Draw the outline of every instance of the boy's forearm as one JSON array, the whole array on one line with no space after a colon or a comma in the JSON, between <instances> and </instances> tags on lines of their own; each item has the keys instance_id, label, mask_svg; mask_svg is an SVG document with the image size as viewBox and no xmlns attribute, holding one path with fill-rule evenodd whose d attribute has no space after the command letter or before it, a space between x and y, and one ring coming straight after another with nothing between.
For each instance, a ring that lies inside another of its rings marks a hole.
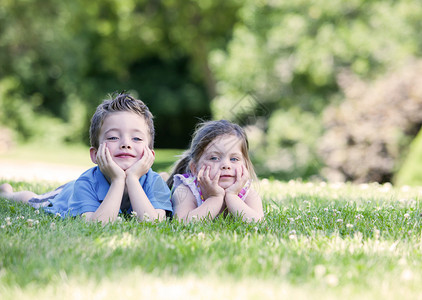
<instances>
[{"instance_id":1,"label":"boy's forearm","mask_svg":"<svg viewBox=\"0 0 422 300\"><path fill-rule=\"evenodd\" d=\"M126 180L127 187L132 209L138 216L139 220L157 220L155 219L161 220L165 218L165 213L160 210L155 209L148 198L139 181L136 177L128 177Z\"/></svg>"},{"instance_id":2,"label":"boy's forearm","mask_svg":"<svg viewBox=\"0 0 422 300\"><path fill-rule=\"evenodd\" d=\"M124 191L125 184L124 180L116 180L112 182L105 198L101 204L91 217L90 219L100 221L104 224L115 221L117 217L120 210L120 207Z\"/></svg>"}]
</instances>

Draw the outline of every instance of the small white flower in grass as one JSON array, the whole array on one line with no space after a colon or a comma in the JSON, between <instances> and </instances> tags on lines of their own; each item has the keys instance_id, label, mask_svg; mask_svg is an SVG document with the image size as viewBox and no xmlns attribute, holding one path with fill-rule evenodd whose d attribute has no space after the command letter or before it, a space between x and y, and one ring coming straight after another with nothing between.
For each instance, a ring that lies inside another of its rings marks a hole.
<instances>
[{"instance_id":1,"label":"small white flower in grass","mask_svg":"<svg viewBox=\"0 0 422 300\"><path fill-rule=\"evenodd\" d=\"M50 229L55 229L56 228L56 224L53 222L51 223L50 224Z\"/></svg>"},{"instance_id":2,"label":"small white flower in grass","mask_svg":"<svg viewBox=\"0 0 422 300\"><path fill-rule=\"evenodd\" d=\"M197 235L198 239L204 240L203 239L205 238L205 234L203 232L199 232Z\"/></svg>"},{"instance_id":3,"label":"small white flower in grass","mask_svg":"<svg viewBox=\"0 0 422 300\"><path fill-rule=\"evenodd\" d=\"M332 274L328 274L325 279L327 284L328 284L328 285L333 287L338 285L339 281L337 277L338 276L336 276Z\"/></svg>"},{"instance_id":4,"label":"small white flower in grass","mask_svg":"<svg viewBox=\"0 0 422 300\"><path fill-rule=\"evenodd\" d=\"M119 215L116 219L117 224L118 223L122 223L123 220Z\"/></svg>"},{"instance_id":5,"label":"small white flower in grass","mask_svg":"<svg viewBox=\"0 0 422 300\"><path fill-rule=\"evenodd\" d=\"M379 240L380 236L380 230L376 229L374 229L374 238L375 240Z\"/></svg>"},{"instance_id":6,"label":"small white flower in grass","mask_svg":"<svg viewBox=\"0 0 422 300\"><path fill-rule=\"evenodd\" d=\"M136 211L132 211L131 213L131 217L137 217L137 212Z\"/></svg>"},{"instance_id":7,"label":"small white flower in grass","mask_svg":"<svg viewBox=\"0 0 422 300\"><path fill-rule=\"evenodd\" d=\"M150 217L148 213L146 212L144 212L143 216L143 220L146 221L150 221Z\"/></svg>"},{"instance_id":8,"label":"small white flower in grass","mask_svg":"<svg viewBox=\"0 0 422 300\"><path fill-rule=\"evenodd\" d=\"M34 223L34 225L38 225L40 223L39 220L35 220Z\"/></svg>"},{"instance_id":9,"label":"small white flower in grass","mask_svg":"<svg viewBox=\"0 0 422 300\"><path fill-rule=\"evenodd\" d=\"M299 215L294 219L297 220L301 219L301 216Z\"/></svg>"},{"instance_id":10,"label":"small white flower in grass","mask_svg":"<svg viewBox=\"0 0 422 300\"><path fill-rule=\"evenodd\" d=\"M34 223L34 220L30 219L27 219L27 223L29 227L32 227Z\"/></svg>"},{"instance_id":11,"label":"small white flower in grass","mask_svg":"<svg viewBox=\"0 0 422 300\"><path fill-rule=\"evenodd\" d=\"M326 267L323 265L316 265L314 268L314 273L317 278L320 278L324 276L326 272Z\"/></svg>"},{"instance_id":12,"label":"small white flower in grass","mask_svg":"<svg viewBox=\"0 0 422 300\"><path fill-rule=\"evenodd\" d=\"M348 223L350 224L346 224L346 226L348 229L352 229L354 226L355 225Z\"/></svg>"},{"instance_id":13,"label":"small white flower in grass","mask_svg":"<svg viewBox=\"0 0 422 300\"><path fill-rule=\"evenodd\" d=\"M410 214L409 213L405 213L404 216L405 220L406 219L410 218Z\"/></svg>"},{"instance_id":14,"label":"small white flower in grass","mask_svg":"<svg viewBox=\"0 0 422 300\"><path fill-rule=\"evenodd\" d=\"M414 276L413 277L413 272L411 270L407 269L405 269L401 274L401 279L404 281L408 281L412 280Z\"/></svg>"},{"instance_id":15,"label":"small white flower in grass","mask_svg":"<svg viewBox=\"0 0 422 300\"><path fill-rule=\"evenodd\" d=\"M289 239L292 240L296 240L297 238L298 237L294 234L290 234L292 235L289 235Z\"/></svg>"},{"instance_id":16,"label":"small white flower in grass","mask_svg":"<svg viewBox=\"0 0 422 300\"><path fill-rule=\"evenodd\" d=\"M38 210L39 209L35 210L35 214L39 214L41 212Z\"/></svg>"},{"instance_id":17,"label":"small white flower in grass","mask_svg":"<svg viewBox=\"0 0 422 300\"><path fill-rule=\"evenodd\" d=\"M293 230L289 232L289 239L291 240L295 240L297 239L296 232L297 231Z\"/></svg>"},{"instance_id":18,"label":"small white flower in grass","mask_svg":"<svg viewBox=\"0 0 422 300\"><path fill-rule=\"evenodd\" d=\"M6 223L6 225L10 226L12 224L11 219L10 217L6 217L5 219Z\"/></svg>"},{"instance_id":19,"label":"small white flower in grass","mask_svg":"<svg viewBox=\"0 0 422 300\"><path fill-rule=\"evenodd\" d=\"M315 221L318 221L320 219L317 217L313 217L314 222Z\"/></svg>"},{"instance_id":20,"label":"small white flower in grass","mask_svg":"<svg viewBox=\"0 0 422 300\"><path fill-rule=\"evenodd\" d=\"M404 266L407 265L407 260L403 257L399 259L398 263L400 266Z\"/></svg>"},{"instance_id":21,"label":"small white flower in grass","mask_svg":"<svg viewBox=\"0 0 422 300\"><path fill-rule=\"evenodd\" d=\"M410 186L404 185L406 186L402 186L401 189L402 192L409 192L410 190Z\"/></svg>"},{"instance_id":22,"label":"small white flower in grass","mask_svg":"<svg viewBox=\"0 0 422 300\"><path fill-rule=\"evenodd\" d=\"M1 225L0 227L1 229L5 229L6 227L6 225Z\"/></svg>"},{"instance_id":23,"label":"small white flower in grass","mask_svg":"<svg viewBox=\"0 0 422 300\"><path fill-rule=\"evenodd\" d=\"M337 219L336 222L339 223L343 223L343 219Z\"/></svg>"},{"instance_id":24,"label":"small white flower in grass","mask_svg":"<svg viewBox=\"0 0 422 300\"><path fill-rule=\"evenodd\" d=\"M363 219L363 215L361 214L357 214L356 217L357 220Z\"/></svg>"},{"instance_id":25,"label":"small white flower in grass","mask_svg":"<svg viewBox=\"0 0 422 300\"><path fill-rule=\"evenodd\" d=\"M61 214L57 212L55 215L57 217L61 217Z\"/></svg>"},{"instance_id":26,"label":"small white flower in grass","mask_svg":"<svg viewBox=\"0 0 422 300\"><path fill-rule=\"evenodd\" d=\"M328 212L328 208L324 208L324 211L327 212Z\"/></svg>"},{"instance_id":27,"label":"small white flower in grass","mask_svg":"<svg viewBox=\"0 0 422 300\"><path fill-rule=\"evenodd\" d=\"M365 190L369 188L369 185L367 184L360 184L359 187L361 190Z\"/></svg>"}]
</instances>

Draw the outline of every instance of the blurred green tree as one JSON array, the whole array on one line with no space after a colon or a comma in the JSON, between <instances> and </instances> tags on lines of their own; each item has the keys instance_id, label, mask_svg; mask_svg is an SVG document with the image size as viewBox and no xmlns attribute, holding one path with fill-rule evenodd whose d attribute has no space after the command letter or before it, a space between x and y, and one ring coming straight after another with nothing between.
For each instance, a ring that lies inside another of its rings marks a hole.
<instances>
[{"instance_id":1,"label":"blurred green tree","mask_svg":"<svg viewBox=\"0 0 422 300\"><path fill-rule=\"evenodd\" d=\"M410 56L417 56L421 54L420 32L422 16L422 6L420 1L348 0L254 1L245 1L239 13L240 21L236 24L232 38L226 50L219 49L212 52L209 58L217 80L217 95L212 105L214 115L253 125L254 136L258 138L257 148L253 149L255 162L270 173L286 179L294 176L308 177L317 174L322 162L316 150L319 137L322 133L321 114L329 103L338 103L343 97L337 82L337 75L346 69L364 80L375 78L390 68L399 65ZM250 116L245 118L245 105L241 105L245 96L252 94L255 101L246 104Z\"/></svg>"},{"instance_id":2,"label":"blurred green tree","mask_svg":"<svg viewBox=\"0 0 422 300\"><path fill-rule=\"evenodd\" d=\"M0 122L19 131L21 136L30 137L34 135L24 120L35 120L39 114L66 121L62 135L68 141L87 141L86 128L93 110L107 93L124 89L132 91L147 103L157 117L157 146L182 147L187 145L191 131L198 117L210 118L210 101L215 95L214 81L208 66L207 53L216 47L223 47L229 39L239 5L238 1L198 1L94 0L89 2L78 0L67 2L55 0L5 0L0 8L0 88L1 105L8 111L14 110L14 121L9 116ZM20 112L15 107L28 107L30 115L19 116ZM14 105L10 105L10 101L15 101Z\"/></svg>"}]
</instances>

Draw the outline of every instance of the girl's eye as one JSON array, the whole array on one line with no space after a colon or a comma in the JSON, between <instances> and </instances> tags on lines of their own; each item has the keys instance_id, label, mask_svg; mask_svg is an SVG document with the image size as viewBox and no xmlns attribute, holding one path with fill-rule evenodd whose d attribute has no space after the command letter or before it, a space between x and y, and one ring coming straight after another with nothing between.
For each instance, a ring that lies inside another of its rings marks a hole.
<instances>
[{"instance_id":1,"label":"girl's eye","mask_svg":"<svg viewBox=\"0 0 422 300\"><path fill-rule=\"evenodd\" d=\"M142 141L142 139L138 137L134 137L133 140L136 141Z\"/></svg>"},{"instance_id":2,"label":"girl's eye","mask_svg":"<svg viewBox=\"0 0 422 300\"><path fill-rule=\"evenodd\" d=\"M115 137L112 136L112 137L105 138L108 140L116 140L119 138Z\"/></svg>"},{"instance_id":3,"label":"girl's eye","mask_svg":"<svg viewBox=\"0 0 422 300\"><path fill-rule=\"evenodd\" d=\"M218 159L218 157L214 156L209 158L211 159L209 160L213 161L217 161Z\"/></svg>"},{"instance_id":4,"label":"girl's eye","mask_svg":"<svg viewBox=\"0 0 422 300\"><path fill-rule=\"evenodd\" d=\"M236 157L232 157L234 158L231 158L231 162L232 161L236 162L240 160L240 159Z\"/></svg>"}]
</instances>

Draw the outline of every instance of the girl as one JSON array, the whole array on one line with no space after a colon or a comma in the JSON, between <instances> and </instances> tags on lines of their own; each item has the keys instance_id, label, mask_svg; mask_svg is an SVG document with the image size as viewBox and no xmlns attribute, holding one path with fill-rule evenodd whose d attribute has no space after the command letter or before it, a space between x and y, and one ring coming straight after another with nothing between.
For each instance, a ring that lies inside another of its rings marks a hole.
<instances>
[{"instance_id":1,"label":"girl","mask_svg":"<svg viewBox=\"0 0 422 300\"><path fill-rule=\"evenodd\" d=\"M259 195L251 186L252 179L257 179L248 152L248 142L245 132L240 126L225 120L210 121L200 124L194 134L190 147L175 164L174 170L166 182L173 191L172 200L175 217L180 220L190 221L197 218L209 218L213 219L227 209L229 213L242 216L244 221L259 221L263 219L263 212L262 201Z\"/></svg>"}]
</instances>

